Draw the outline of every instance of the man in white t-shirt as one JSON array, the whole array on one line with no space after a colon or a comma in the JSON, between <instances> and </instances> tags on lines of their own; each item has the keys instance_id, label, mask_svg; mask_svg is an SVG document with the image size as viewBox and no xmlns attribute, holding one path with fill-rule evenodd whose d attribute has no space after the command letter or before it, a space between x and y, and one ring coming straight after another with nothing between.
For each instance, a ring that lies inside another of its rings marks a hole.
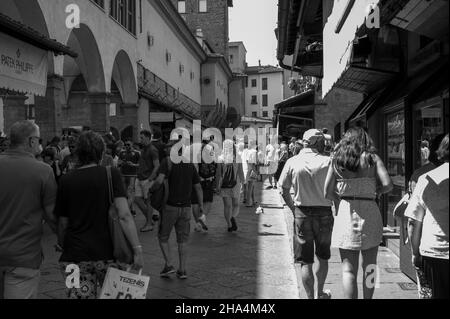
<instances>
[{"instance_id":1,"label":"man in white t-shirt","mask_svg":"<svg viewBox=\"0 0 450 319\"><path fill-rule=\"evenodd\" d=\"M449 299L449 196L449 134L443 140L438 151L439 156L445 163L439 167L421 176L418 181L410 200L408 207L405 212L405 216L409 218L408 233L410 239L413 257L412 262L416 269L424 272L426 279L430 284L432 292L432 298L437 299Z\"/></svg>"}]
</instances>

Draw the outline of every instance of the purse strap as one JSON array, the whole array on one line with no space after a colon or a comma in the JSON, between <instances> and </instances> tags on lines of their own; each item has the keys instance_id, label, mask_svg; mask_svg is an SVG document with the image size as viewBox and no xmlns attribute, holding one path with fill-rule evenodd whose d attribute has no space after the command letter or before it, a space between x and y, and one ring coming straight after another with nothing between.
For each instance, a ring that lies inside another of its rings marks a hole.
<instances>
[{"instance_id":1,"label":"purse strap","mask_svg":"<svg viewBox=\"0 0 450 319\"><path fill-rule=\"evenodd\" d=\"M114 204L114 196L112 179L111 166L107 166L106 169L107 174L108 190L109 203L112 205Z\"/></svg>"}]
</instances>

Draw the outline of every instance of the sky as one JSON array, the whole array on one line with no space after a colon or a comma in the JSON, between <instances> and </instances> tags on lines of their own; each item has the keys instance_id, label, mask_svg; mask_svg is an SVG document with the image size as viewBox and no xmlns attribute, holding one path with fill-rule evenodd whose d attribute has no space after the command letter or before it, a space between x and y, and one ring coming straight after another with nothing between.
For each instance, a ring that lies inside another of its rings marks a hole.
<instances>
[{"instance_id":1,"label":"sky","mask_svg":"<svg viewBox=\"0 0 450 319\"><path fill-rule=\"evenodd\" d=\"M277 41L274 30L276 29L278 20L278 0L233 0L233 6L229 12L230 41L242 41L247 49L247 61L249 66L257 66L260 59L262 65L278 65L276 57Z\"/></svg>"}]
</instances>

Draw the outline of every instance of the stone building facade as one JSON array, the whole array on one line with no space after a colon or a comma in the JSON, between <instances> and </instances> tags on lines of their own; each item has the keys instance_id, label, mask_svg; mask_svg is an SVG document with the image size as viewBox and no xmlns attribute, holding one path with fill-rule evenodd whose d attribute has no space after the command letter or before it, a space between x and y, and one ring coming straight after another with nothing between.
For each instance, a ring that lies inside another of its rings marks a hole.
<instances>
[{"instance_id":1,"label":"stone building facade","mask_svg":"<svg viewBox=\"0 0 450 319\"><path fill-rule=\"evenodd\" d=\"M229 27L229 7L233 6L233 0L171 0L185 20L190 29L194 33L199 29L201 29L206 40L214 53L221 54L228 58Z\"/></svg>"}]
</instances>

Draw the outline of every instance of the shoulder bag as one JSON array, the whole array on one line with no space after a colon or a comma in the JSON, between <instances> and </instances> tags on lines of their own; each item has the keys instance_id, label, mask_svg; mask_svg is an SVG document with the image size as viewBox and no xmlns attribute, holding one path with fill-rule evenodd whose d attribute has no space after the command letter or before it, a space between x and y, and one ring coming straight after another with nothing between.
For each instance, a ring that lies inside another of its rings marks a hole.
<instances>
[{"instance_id":1,"label":"shoulder bag","mask_svg":"<svg viewBox=\"0 0 450 319\"><path fill-rule=\"evenodd\" d=\"M134 259L134 254L131 245L126 237L121 225L119 216L114 201L114 195L112 177L111 166L106 167L107 173L109 201L110 205L108 219L112 243L113 245L113 254L116 261L127 264L132 264Z\"/></svg>"}]
</instances>

